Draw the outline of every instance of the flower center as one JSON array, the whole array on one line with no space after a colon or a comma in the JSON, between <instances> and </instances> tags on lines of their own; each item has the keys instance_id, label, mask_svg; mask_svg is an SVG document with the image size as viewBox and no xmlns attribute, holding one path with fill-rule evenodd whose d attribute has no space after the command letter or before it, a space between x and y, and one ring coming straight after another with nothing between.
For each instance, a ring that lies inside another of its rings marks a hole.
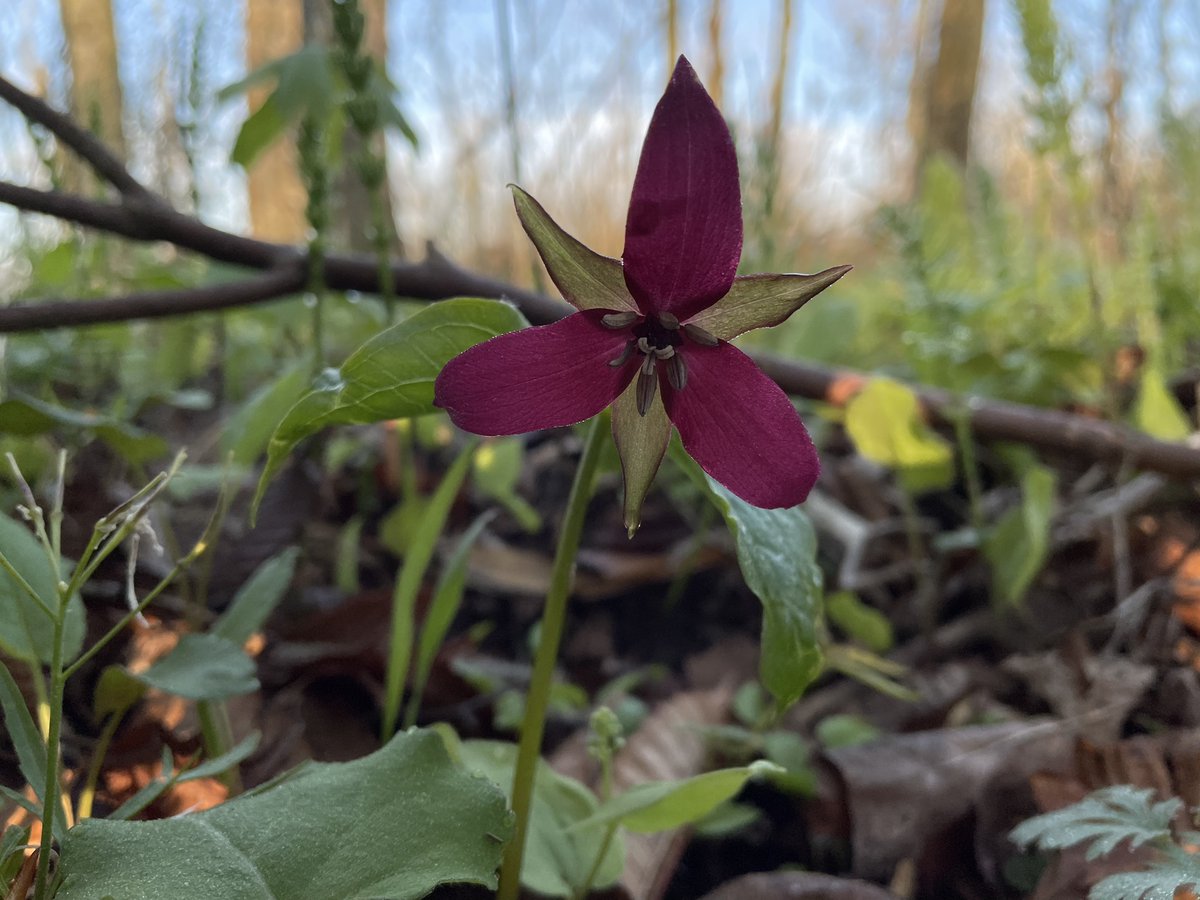
<instances>
[{"instance_id":1,"label":"flower center","mask_svg":"<svg viewBox=\"0 0 1200 900\"><path fill-rule=\"evenodd\" d=\"M614 330L630 329L631 336L619 356L608 362L613 368L625 365L636 351L643 355L637 377L636 398L639 414L645 416L654 400L658 385L657 367L660 362L665 364L668 383L677 391L683 390L687 382L687 366L680 350L685 336L704 346L717 346L717 339L697 326L681 325L677 317L670 313L662 313L653 318L640 316L633 312L621 312L604 315L601 320L604 327Z\"/></svg>"}]
</instances>

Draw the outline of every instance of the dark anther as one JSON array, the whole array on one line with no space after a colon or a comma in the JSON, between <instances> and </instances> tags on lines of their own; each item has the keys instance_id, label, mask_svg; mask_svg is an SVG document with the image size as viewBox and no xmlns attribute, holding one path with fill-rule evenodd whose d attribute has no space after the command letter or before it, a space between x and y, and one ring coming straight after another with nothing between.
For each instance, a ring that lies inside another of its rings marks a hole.
<instances>
[{"instance_id":1,"label":"dark anther","mask_svg":"<svg viewBox=\"0 0 1200 900\"><path fill-rule=\"evenodd\" d=\"M640 318L636 312L627 312L608 313L601 318L601 324L605 327L614 330L618 330L627 328Z\"/></svg>"},{"instance_id":2,"label":"dark anther","mask_svg":"<svg viewBox=\"0 0 1200 900\"><path fill-rule=\"evenodd\" d=\"M636 345L634 341L628 341L625 345L620 355L609 361L608 365L613 368L617 368L623 365L629 360L633 353Z\"/></svg>"},{"instance_id":3,"label":"dark anther","mask_svg":"<svg viewBox=\"0 0 1200 900\"><path fill-rule=\"evenodd\" d=\"M686 324L681 327L685 335L695 342L704 346L711 347L717 346L719 342L717 338L704 329L692 324Z\"/></svg>"},{"instance_id":4,"label":"dark anther","mask_svg":"<svg viewBox=\"0 0 1200 900\"><path fill-rule=\"evenodd\" d=\"M663 312L658 315L658 322L665 328L672 331L677 330L681 327L678 319L674 314L667 312Z\"/></svg>"},{"instance_id":5,"label":"dark anther","mask_svg":"<svg viewBox=\"0 0 1200 900\"><path fill-rule=\"evenodd\" d=\"M648 357L649 369L644 365L638 377L636 395L638 412L642 416L646 415L655 397L658 382L657 375L654 370L653 357Z\"/></svg>"},{"instance_id":6,"label":"dark anther","mask_svg":"<svg viewBox=\"0 0 1200 900\"><path fill-rule=\"evenodd\" d=\"M667 373L668 381L673 388L678 391L683 390L687 382L687 368L682 354L675 354L667 360Z\"/></svg>"}]
</instances>

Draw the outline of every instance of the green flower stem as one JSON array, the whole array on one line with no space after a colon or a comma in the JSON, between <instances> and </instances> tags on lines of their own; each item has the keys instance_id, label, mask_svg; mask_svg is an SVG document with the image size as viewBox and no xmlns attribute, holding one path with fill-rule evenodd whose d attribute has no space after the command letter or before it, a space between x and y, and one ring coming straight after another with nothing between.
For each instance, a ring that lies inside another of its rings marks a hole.
<instances>
[{"instance_id":1,"label":"green flower stem","mask_svg":"<svg viewBox=\"0 0 1200 900\"><path fill-rule=\"evenodd\" d=\"M583 900L589 895L592 886L603 862L607 855L611 844L620 825L616 820L608 824L603 838L593 862L581 887L573 893L573 900Z\"/></svg>"},{"instance_id":2,"label":"green flower stem","mask_svg":"<svg viewBox=\"0 0 1200 900\"><path fill-rule=\"evenodd\" d=\"M206 756L212 760L223 755L233 746L232 729L225 703L221 701L198 701L196 707ZM242 787L238 770L235 766L216 776L229 790L229 797L241 793Z\"/></svg>"},{"instance_id":3,"label":"green flower stem","mask_svg":"<svg viewBox=\"0 0 1200 900\"><path fill-rule=\"evenodd\" d=\"M505 848L501 864L498 900L516 900L519 893L521 864L529 825L535 776L539 758L557 655L565 624L567 602L573 581L575 562L605 432L600 416L589 424L583 452L569 497L555 558L521 730L512 793L512 806L516 819L513 838Z\"/></svg>"},{"instance_id":4,"label":"green flower stem","mask_svg":"<svg viewBox=\"0 0 1200 900\"><path fill-rule=\"evenodd\" d=\"M70 595L63 593L60 597L59 614L55 617L50 668L49 709L49 723L46 747L46 779L43 794L40 849L35 882L35 900L46 900L49 883L49 867L52 853L54 820L59 804L56 798L60 795L59 778L59 748L66 677L63 670L63 648L67 601Z\"/></svg>"},{"instance_id":5,"label":"green flower stem","mask_svg":"<svg viewBox=\"0 0 1200 900\"><path fill-rule=\"evenodd\" d=\"M968 501L970 523L980 541L985 527L982 502L983 491L971 428L969 405L954 410L951 417L956 441L961 456Z\"/></svg>"}]
</instances>

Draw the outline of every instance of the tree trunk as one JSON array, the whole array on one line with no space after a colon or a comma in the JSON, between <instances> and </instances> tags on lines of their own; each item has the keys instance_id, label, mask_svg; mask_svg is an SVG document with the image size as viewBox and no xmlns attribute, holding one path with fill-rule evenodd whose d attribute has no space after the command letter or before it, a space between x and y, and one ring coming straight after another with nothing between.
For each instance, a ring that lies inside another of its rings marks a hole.
<instances>
[{"instance_id":1,"label":"tree trunk","mask_svg":"<svg viewBox=\"0 0 1200 900\"><path fill-rule=\"evenodd\" d=\"M308 229L305 214L307 195L299 175L297 153L293 137L288 133L260 154L248 171L248 185L251 233L261 239L290 243L303 243ZM252 71L267 62L293 53L302 46L304 39L303 0L246 0L246 67ZM251 89L248 93L249 108L256 111L272 89L268 86Z\"/></svg>"},{"instance_id":2,"label":"tree trunk","mask_svg":"<svg viewBox=\"0 0 1200 900\"><path fill-rule=\"evenodd\" d=\"M937 154L944 154L963 166L968 162L970 126L981 53L985 8L985 0L945 0L940 21L938 53L928 78L928 85L924 140L917 161L918 172L927 160Z\"/></svg>"},{"instance_id":3,"label":"tree trunk","mask_svg":"<svg viewBox=\"0 0 1200 900\"><path fill-rule=\"evenodd\" d=\"M59 0L68 57L72 76L71 108L75 119L97 135L120 159L125 159L127 150L122 127L122 95L119 77L111 0ZM85 167L72 157L64 163L64 178L67 189L80 190L94 182L85 172Z\"/></svg>"}]
</instances>

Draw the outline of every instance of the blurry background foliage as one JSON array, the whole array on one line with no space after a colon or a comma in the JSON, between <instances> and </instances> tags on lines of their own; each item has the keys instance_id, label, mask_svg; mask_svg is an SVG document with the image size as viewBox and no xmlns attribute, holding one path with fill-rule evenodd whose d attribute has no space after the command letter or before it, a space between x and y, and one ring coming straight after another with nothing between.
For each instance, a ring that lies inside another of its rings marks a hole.
<instances>
[{"instance_id":1,"label":"blurry background foliage","mask_svg":"<svg viewBox=\"0 0 1200 900\"><path fill-rule=\"evenodd\" d=\"M377 149L386 155L395 256L420 257L427 240L461 264L525 285L548 284L511 210L506 181L524 184L575 235L602 252L620 255L624 211L646 122L676 53L687 53L730 120L741 158L746 220L745 271L808 271L852 261L856 272L782 327L746 339L773 351L1022 402L1085 407L1173 440L1190 427L1170 382L1196 364L1200 314L1200 5L1190 0L863 0L665 0L661 2L516 0L364 1L366 47L382 64L374 84L384 122ZM12 0L0 24L3 74L72 110L125 158L136 176L214 224L298 244L308 237L291 120L329 87L325 55L302 49L332 44L329 4L312 0ZM66 424L138 463L162 453L134 425L150 408L197 412L257 400L265 413L286 409L302 385L294 366L312 337L301 299L223 314L0 339L0 443L36 465L38 434ZM126 244L0 207L0 299L91 296L216 281L232 273L162 247ZM49 135L0 107L0 177L19 183L100 191ZM342 129L330 149L333 249L371 250L369 202L350 166L355 135ZM341 359L388 320L375 300L338 295L325 311L329 359ZM288 61L241 85L248 74L281 57Z\"/></svg>"}]
</instances>

